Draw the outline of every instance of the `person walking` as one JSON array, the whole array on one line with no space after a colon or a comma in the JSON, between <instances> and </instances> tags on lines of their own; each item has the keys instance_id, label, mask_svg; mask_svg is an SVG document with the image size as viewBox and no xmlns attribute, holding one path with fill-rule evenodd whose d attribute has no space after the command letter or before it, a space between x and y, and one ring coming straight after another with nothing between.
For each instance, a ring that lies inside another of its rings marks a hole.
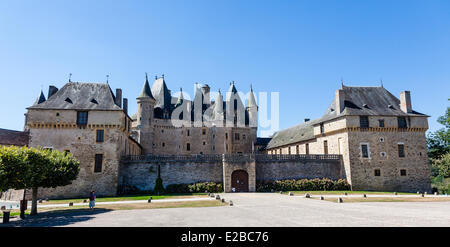
<instances>
[{"instance_id":1,"label":"person walking","mask_svg":"<svg viewBox=\"0 0 450 247\"><path fill-rule=\"evenodd\" d=\"M91 190L89 197L89 206L90 210L94 210L95 204L95 198L96 200L95 191L93 190Z\"/></svg>"}]
</instances>

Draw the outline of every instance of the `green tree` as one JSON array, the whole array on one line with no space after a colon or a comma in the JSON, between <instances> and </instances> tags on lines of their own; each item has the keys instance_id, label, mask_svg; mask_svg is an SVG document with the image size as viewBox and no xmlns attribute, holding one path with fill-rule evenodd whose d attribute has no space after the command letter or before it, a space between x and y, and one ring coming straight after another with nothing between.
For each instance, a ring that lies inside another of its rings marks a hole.
<instances>
[{"instance_id":1,"label":"green tree","mask_svg":"<svg viewBox=\"0 0 450 247\"><path fill-rule=\"evenodd\" d=\"M449 147L450 141L450 107L447 108L445 115L438 118L437 122L443 125L444 127L432 133L429 133L427 136L428 156L432 159L438 159L442 156L450 151L450 145Z\"/></svg>"},{"instance_id":2,"label":"green tree","mask_svg":"<svg viewBox=\"0 0 450 247\"><path fill-rule=\"evenodd\" d=\"M9 188L14 189L32 189L32 206L31 215L37 214L37 202L38 188L43 187L45 188L63 186L70 184L77 177L79 170L79 161L74 158L71 154L62 153L58 151L54 151L24 147L20 148L16 147L0 147L0 189L4 190Z\"/></svg>"}]
</instances>

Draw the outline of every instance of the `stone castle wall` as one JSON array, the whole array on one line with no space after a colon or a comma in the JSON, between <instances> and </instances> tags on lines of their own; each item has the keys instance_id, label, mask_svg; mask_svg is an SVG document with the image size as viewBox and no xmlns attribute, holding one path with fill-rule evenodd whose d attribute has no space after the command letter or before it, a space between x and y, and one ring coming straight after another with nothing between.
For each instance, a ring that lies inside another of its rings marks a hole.
<instances>
[{"instance_id":1,"label":"stone castle wall","mask_svg":"<svg viewBox=\"0 0 450 247\"><path fill-rule=\"evenodd\" d=\"M213 159L196 161L192 159L184 161L183 160L165 161L151 161L139 160L122 162L119 174L119 182L120 186L134 186L140 190L144 191L153 190L157 177L158 165L160 168L160 173L164 186L172 184L189 184L199 182L225 182L225 188L226 192L231 192L231 174L237 170L245 170L249 175L249 191L255 191L257 180L267 181L285 179L320 178L324 178L337 179L341 178L341 161L337 158L333 160L327 159L304 159L300 158L296 160L294 157L284 156L275 157L273 161L267 160L250 159L246 155L239 157L234 154L223 160L220 155Z\"/></svg>"}]
</instances>

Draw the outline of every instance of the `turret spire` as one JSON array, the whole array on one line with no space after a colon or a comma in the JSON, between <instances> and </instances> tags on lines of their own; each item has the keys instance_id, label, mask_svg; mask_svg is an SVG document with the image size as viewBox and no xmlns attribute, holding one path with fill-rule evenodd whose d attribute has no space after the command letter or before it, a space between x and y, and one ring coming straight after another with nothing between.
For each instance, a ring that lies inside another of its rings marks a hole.
<instances>
[{"instance_id":1,"label":"turret spire","mask_svg":"<svg viewBox=\"0 0 450 247\"><path fill-rule=\"evenodd\" d=\"M148 80L148 75L146 72L146 80L144 84L143 88L139 96L137 97L139 98L148 97L154 99L154 98L150 89L149 83Z\"/></svg>"}]
</instances>

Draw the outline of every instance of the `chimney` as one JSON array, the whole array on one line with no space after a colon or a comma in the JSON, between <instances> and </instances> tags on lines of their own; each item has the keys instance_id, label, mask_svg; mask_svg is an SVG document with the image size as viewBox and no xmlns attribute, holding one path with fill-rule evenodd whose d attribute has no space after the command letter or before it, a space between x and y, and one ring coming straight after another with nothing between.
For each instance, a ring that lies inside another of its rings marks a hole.
<instances>
[{"instance_id":1,"label":"chimney","mask_svg":"<svg viewBox=\"0 0 450 247\"><path fill-rule=\"evenodd\" d=\"M128 100L129 99L125 98L123 100L123 110L127 115L128 113Z\"/></svg>"},{"instance_id":2,"label":"chimney","mask_svg":"<svg viewBox=\"0 0 450 247\"><path fill-rule=\"evenodd\" d=\"M335 101L337 114L340 115L342 111L343 111L345 106L344 103L344 98L345 100L344 94L344 90L342 89L338 89L340 90L336 90L335 95Z\"/></svg>"},{"instance_id":3,"label":"chimney","mask_svg":"<svg viewBox=\"0 0 450 247\"><path fill-rule=\"evenodd\" d=\"M51 97L53 95L58 91L58 88L54 87L56 86L50 85L49 88L48 92L48 96L47 99Z\"/></svg>"},{"instance_id":4,"label":"chimney","mask_svg":"<svg viewBox=\"0 0 450 247\"><path fill-rule=\"evenodd\" d=\"M311 120L308 118L306 118L305 117L304 122L307 122Z\"/></svg>"},{"instance_id":5,"label":"chimney","mask_svg":"<svg viewBox=\"0 0 450 247\"><path fill-rule=\"evenodd\" d=\"M403 112L407 113L411 113L412 111L412 107L411 100L410 91L404 91L400 93L400 107Z\"/></svg>"},{"instance_id":6,"label":"chimney","mask_svg":"<svg viewBox=\"0 0 450 247\"><path fill-rule=\"evenodd\" d=\"M116 90L116 95L115 104L119 106L120 107L122 107L122 89L118 88Z\"/></svg>"}]
</instances>

